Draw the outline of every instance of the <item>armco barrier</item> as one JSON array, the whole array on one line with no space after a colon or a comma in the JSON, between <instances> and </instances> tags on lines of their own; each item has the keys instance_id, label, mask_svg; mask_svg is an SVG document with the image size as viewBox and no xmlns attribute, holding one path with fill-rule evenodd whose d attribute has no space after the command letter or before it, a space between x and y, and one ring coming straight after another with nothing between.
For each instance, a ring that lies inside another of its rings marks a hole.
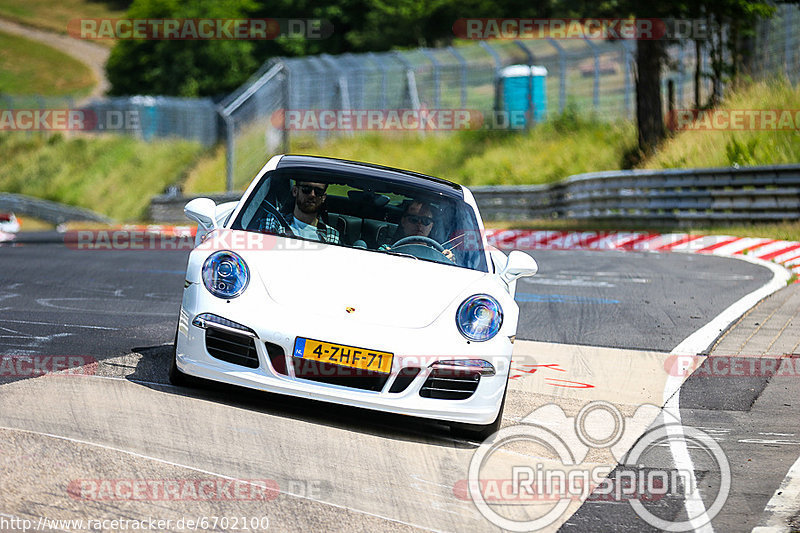
<instances>
[{"instance_id":1,"label":"armco barrier","mask_svg":"<svg viewBox=\"0 0 800 533\"><path fill-rule=\"evenodd\" d=\"M193 196L185 196L173 194L160 195L152 198L149 208L149 216L150 220L156 223L185 222L187 221L183 211L184 206L193 199L199 197L205 197L210 198L218 204L233 201L238 201L241 197L243 193L239 192L237 193L220 193L200 194Z\"/></svg>"},{"instance_id":2,"label":"armco barrier","mask_svg":"<svg viewBox=\"0 0 800 533\"><path fill-rule=\"evenodd\" d=\"M773 166L729 168L640 170L600 172L577 175L550 186L509 186L477 187L472 189L484 218L490 220L585 219L671 225L757 221L800 220L800 165Z\"/></svg>"},{"instance_id":3,"label":"armco barrier","mask_svg":"<svg viewBox=\"0 0 800 533\"><path fill-rule=\"evenodd\" d=\"M627 224L689 225L695 223L722 223L756 221L800 220L800 165L729 168L640 170L601 172L576 175L554 185L475 187L471 188L485 220L519 220L562 219L604 220ZM162 195L151 200L150 217L154 222L173 222L183 220L183 207L192 197ZM218 202L238 200L242 193L221 193L208 196Z\"/></svg>"},{"instance_id":4,"label":"armco barrier","mask_svg":"<svg viewBox=\"0 0 800 533\"><path fill-rule=\"evenodd\" d=\"M18 215L25 215L55 224L60 224L71 221L91 221L107 223L112 221L107 217L86 209L79 208L18 194L6 193L0 193L0 211L13 212Z\"/></svg>"}]
</instances>

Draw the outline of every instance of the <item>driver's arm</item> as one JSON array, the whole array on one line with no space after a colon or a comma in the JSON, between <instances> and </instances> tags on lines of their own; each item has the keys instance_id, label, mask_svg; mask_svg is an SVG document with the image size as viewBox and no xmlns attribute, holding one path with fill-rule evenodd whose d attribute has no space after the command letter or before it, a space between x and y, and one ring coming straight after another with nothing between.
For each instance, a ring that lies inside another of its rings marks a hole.
<instances>
[{"instance_id":1,"label":"driver's arm","mask_svg":"<svg viewBox=\"0 0 800 533\"><path fill-rule=\"evenodd\" d=\"M270 213L266 213L264 217L259 221L258 226L258 230L269 233L280 234L281 230L281 224L275 216Z\"/></svg>"}]
</instances>

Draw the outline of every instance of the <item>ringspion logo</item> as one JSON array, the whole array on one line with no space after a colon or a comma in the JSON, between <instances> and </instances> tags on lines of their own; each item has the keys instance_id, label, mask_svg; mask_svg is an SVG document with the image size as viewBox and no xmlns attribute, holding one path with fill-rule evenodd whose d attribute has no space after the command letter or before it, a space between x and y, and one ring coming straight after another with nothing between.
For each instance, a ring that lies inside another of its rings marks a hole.
<instances>
[{"instance_id":1,"label":"ringspion logo","mask_svg":"<svg viewBox=\"0 0 800 533\"><path fill-rule=\"evenodd\" d=\"M549 527L559 520L573 501L611 501L629 505L642 520L659 530L688 531L705 524L717 515L727 500L731 483L731 472L728 460L718 443L702 431L659 416L661 409L653 405L640 405L631 416L624 416L616 406L608 402L595 401L585 404L574 417L570 417L556 404L542 405L513 426L504 427L483 442L473 455L466 480L458 481L452 489L458 499L471 499L480 513L492 524L509 531L534 531ZM693 452L708 458L708 472L703 479L703 491L711 505L700 514L683 521L654 503L666 497L688 500L699 498L698 482L692 469L660 467L663 446L691 445ZM601 465L587 458L592 450L609 449L617 467ZM520 447L534 447L526 453L520 453ZM647 428L643 434L636 428Z\"/></svg>"}]
</instances>

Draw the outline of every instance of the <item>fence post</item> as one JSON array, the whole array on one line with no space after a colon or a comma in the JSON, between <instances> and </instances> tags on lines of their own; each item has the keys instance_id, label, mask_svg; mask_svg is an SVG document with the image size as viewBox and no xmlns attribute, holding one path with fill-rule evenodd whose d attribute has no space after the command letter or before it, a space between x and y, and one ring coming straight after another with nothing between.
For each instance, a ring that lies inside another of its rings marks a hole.
<instances>
[{"instance_id":1,"label":"fence post","mask_svg":"<svg viewBox=\"0 0 800 533\"><path fill-rule=\"evenodd\" d=\"M440 109L441 100L440 95L441 91L440 76L440 69L441 65L430 50L426 48L420 48L420 50L431 62L433 67L434 95L434 109Z\"/></svg>"},{"instance_id":2,"label":"fence post","mask_svg":"<svg viewBox=\"0 0 800 533\"><path fill-rule=\"evenodd\" d=\"M419 110L421 106L418 93L414 69L410 62L398 50L392 53L398 61L404 65L406 76L406 92L413 110Z\"/></svg>"},{"instance_id":3,"label":"fence post","mask_svg":"<svg viewBox=\"0 0 800 533\"><path fill-rule=\"evenodd\" d=\"M632 48L634 45L627 40L623 40L622 42L624 61L624 99L625 111L628 118L632 118L633 116L632 106L633 78L631 66L633 61L633 55Z\"/></svg>"},{"instance_id":4,"label":"fence post","mask_svg":"<svg viewBox=\"0 0 800 533\"><path fill-rule=\"evenodd\" d=\"M593 92L593 107L596 112L599 107L599 85L600 69L599 52L597 46L588 39L585 35L582 37L591 50L594 58L594 69Z\"/></svg>"},{"instance_id":5,"label":"fence post","mask_svg":"<svg viewBox=\"0 0 800 533\"><path fill-rule=\"evenodd\" d=\"M792 74L797 75L793 70L792 52L794 49L792 46L792 27L793 5L783 4L785 5L780 6L782 11L784 12L785 40L784 46L785 48L785 61L784 63L786 79L792 80Z\"/></svg>"},{"instance_id":6,"label":"fence post","mask_svg":"<svg viewBox=\"0 0 800 533\"><path fill-rule=\"evenodd\" d=\"M367 55L378 67L381 73L381 88L380 92L379 109L386 109L387 105L386 90L387 92L386 73L386 68L382 62L378 59L376 54L370 51Z\"/></svg>"},{"instance_id":7,"label":"fence post","mask_svg":"<svg viewBox=\"0 0 800 533\"><path fill-rule=\"evenodd\" d=\"M283 96L284 110L291 110L291 97L290 76L291 72L286 62L281 62L281 71L283 78ZM290 152L290 129L287 120L287 116L284 112L284 123L282 135L282 150L285 154Z\"/></svg>"},{"instance_id":8,"label":"fence post","mask_svg":"<svg viewBox=\"0 0 800 533\"><path fill-rule=\"evenodd\" d=\"M225 109L221 108L218 108L218 112L225 123L226 145L226 192L231 192L233 189L234 176L235 140L235 124L232 116L226 113Z\"/></svg>"},{"instance_id":9,"label":"fence post","mask_svg":"<svg viewBox=\"0 0 800 533\"><path fill-rule=\"evenodd\" d=\"M460 65L461 78L460 83L460 95L461 107L465 108L467 104L467 63L463 56L453 47L449 46L447 49L456 59Z\"/></svg>"},{"instance_id":10,"label":"fence post","mask_svg":"<svg viewBox=\"0 0 800 533\"><path fill-rule=\"evenodd\" d=\"M501 107L499 86L500 80L500 71L502 63L500 58L496 51L485 41L480 41L479 45L490 54L494 61L495 67L495 78L494 82L495 92L495 107L494 111L498 112L502 111Z\"/></svg>"},{"instance_id":11,"label":"fence post","mask_svg":"<svg viewBox=\"0 0 800 533\"><path fill-rule=\"evenodd\" d=\"M685 52L684 50L685 42L678 43L678 71L679 81L677 89L677 101L679 107L683 107L683 103L685 78Z\"/></svg>"},{"instance_id":12,"label":"fence post","mask_svg":"<svg viewBox=\"0 0 800 533\"><path fill-rule=\"evenodd\" d=\"M530 70L528 80L528 108L530 111L530 120L526 121L526 127L529 127L534 121L535 114L533 88L533 69ZM520 48L526 55L528 59L528 66L533 67L535 63L535 56L527 46L521 40L514 40L514 44Z\"/></svg>"},{"instance_id":13,"label":"fence post","mask_svg":"<svg viewBox=\"0 0 800 533\"><path fill-rule=\"evenodd\" d=\"M555 39L548 37L547 40L557 51L559 59L559 112L563 114L566 104L566 58L564 49L561 46Z\"/></svg>"}]
</instances>

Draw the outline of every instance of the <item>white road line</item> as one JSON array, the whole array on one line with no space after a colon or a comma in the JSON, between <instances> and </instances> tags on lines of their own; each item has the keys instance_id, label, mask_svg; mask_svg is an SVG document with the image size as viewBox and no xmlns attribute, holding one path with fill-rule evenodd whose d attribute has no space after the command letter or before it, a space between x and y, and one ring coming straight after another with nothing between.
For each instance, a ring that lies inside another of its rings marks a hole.
<instances>
[{"instance_id":1,"label":"white road line","mask_svg":"<svg viewBox=\"0 0 800 533\"><path fill-rule=\"evenodd\" d=\"M211 471L190 466L114 447L74 438L32 430L2 426L0 426L0 430L14 431L47 437L121 453L175 467L181 468L235 482L261 488L263 487L251 481L229 476ZM366 511L361 510L295 493L280 490L276 491L282 494L349 511L420 529L439 533L439 530Z\"/></svg>"},{"instance_id":2,"label":"white road line","mask_svg":"<svg viewBox=\"0 0 800 533\"><path fill-rule=\"evenodd\" d=\"M35 321L19 320L8 319L4 318L0 318L0 322L5 322L25 324L40 325L48 325L64 327L70 327L91 329L95 329L110 330L115 331L120 328L107 327L88 325L71 324L67 324L48 322Z\"/></svg>"},{"instance_id":3,"label":"white road line","mask_svg":"<svg viewBox=\"0 0 800 533\"><path fill-rule=\"evenodd\" d=\"M665 417L665 425L669 438L669 448L677 470L684 472L692 472L693 481L691 493L686 495L684 502L684 506L691 524L695 531L713 533L713 528L698 490L698 484L693 462L689 454L681 420L679 394L683 379L674 373L669 374L664 391L664 410L675 422Z\"/></svg>"},{"instance_id":4,"label":"white road line","mask_svg":"<svg viewBox=\"0 0 800 533\"><path fill-rule=\"evenodd\" d=\"M174 313L168 313L148 312L124 310L118 310L120 311L106 309L104 310L94 310L77 307L71 307L55 304L51 302L58 301L70 302L79 301L90 301L96 299L81 297L79 298L44 298L36 299L36 303L44 307L53 308L61 310L74 311L79 311L85 313L90 313L120 315L168 316L169 317L174 316Z\"/></svg>"},{"instance_id":5,"label":"white road line","mask_svg":"<svg viewBox=\"0 0 800 533\"><path fill-rule=\"evenodd\" d=\"M738 259L765 266L773 272L773 277L767 284L745 296L727 308L710 322L688 337L671 351L671 355L697 355L706 351L725 329L749 309L770 294L785 286L790 276L787 270L778 265L757 259L742 256ZM666 419L668 434L677 438L670 439L669 446L676 467L680 470L694 472L694 465L688 451L682 425L680 411L680 388L683 383L682 376L671 372L666 381L664 392L664 411L674 419L677 424L672 424ZM694 531L710 533L714 530L698 490L697 479L694 475L693 489L683 502Z\"/></svg>"},{"instance_id":6,"label":"white road line","mask_svg":"<svg viewBox=\"0 0 800 533\"><path fill-rule=\"evenodd\" d=\"M791 530L787 521L797 512L800 505L800 456L790 469L781 484L767 504L764 511L768 515L765 526L758 526L752 529L752 533L787 533Z\"/></svg>"}]
</instances>

